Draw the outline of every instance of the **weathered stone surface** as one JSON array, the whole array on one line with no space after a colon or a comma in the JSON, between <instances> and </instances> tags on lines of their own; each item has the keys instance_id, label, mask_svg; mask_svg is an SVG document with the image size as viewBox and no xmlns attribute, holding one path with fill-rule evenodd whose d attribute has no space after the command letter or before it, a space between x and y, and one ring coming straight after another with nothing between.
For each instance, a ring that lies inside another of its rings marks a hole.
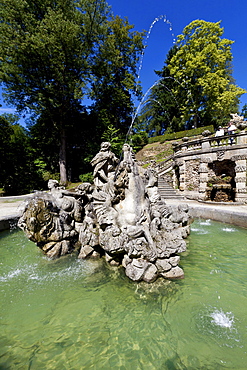
<instances>
[{"instance_id":1,"label":"weathered stone surface","mask_svg":"<svg viewBox=\"0 0 247 370\"><path fill-rule=\"evenodd\" d=\"M158 275L158 271L156 266L154 264L150 264L145 272L143 276L143 280L149 283L150 283L156 280Z\"/></svg>"},{"instance_id":2,"label":"weathered stone surface","mask_svg":"<svg viewBox=\"0 0 247 370\"><path fill-rule=\"evenodd\" d=\"M172 266L174 267L178 265L180 261L180 256L173 256L168 259L168 260L171 265Z\"/></svg>"},{"instance_id":3,"label":"weathered stone surface","mask_svg":"<svg viewBox=\"0 0 247 370\"><path fill-rule=\"evenodd\" d=\"M131 264L132 259L126 254L125 254L122 260L122 265L125 269L126 267L130 262Z\"/></svg>"},{"instance_id":4,"label":"weathered stone surface","mask_svg":"<svg viewBox=\"0 0 247 370\"><path fill-rule=\"evenodd\" d=\"M247 121L244 121L244 118L236 114L232 114L232 118L230 122L234 127L224 128L224 135L218 136L213 135L207 139L200 139L192 140L187 143L180 143L174 147L174 152L173 163L177 173L174 172L179 189L183 191L185 196L191 199L221 202L230 202L239 201L242 203L247 203L247 190L243 189L241 200L238 196L239 188L238 177L242 177L244 181L240 181L240 185L247 184L244 178L246 174L247 142ZM231 186L229 191L221 189L218 194L212 186L212 177L224 176L231 177L229 183ZM242 130L236 134L236 129ZM180 162L184 165L179 166ZM244 161L240 164L238 161Z\"/></svg>"},{"instance_id":5,"label":"weathered stone surface","mask_svg":"<svg viewBox=\"0 0 247 370\"><path fill-rule=\"evenodd\" d=\"M53 247L46 252L48 253L46 253L48 257L52 258L59 257L61 248L62 248L62 242L59 242L55 243Z\"/></svg>"},{"instance_id":6,"label":"weathered stone surface","mask_svg":"<svg viewBox=\"0 0 247 370\"><path fill-rule=\"evenodd\" d=\"M138 281L142 280L142 278L145 272L150 265L146 260L140 259L133 259L132 262L127 265L126 268L125 272L128 277L132 280L134 281Z\"/></svg>"},{"instance_id":7,"label":"weathered stone surface","mask_svg":"<svg viewBox=\"0 0 247 370\"><path fill-rule=\"evenodd\" d=\"M100 253L94 250L91 255L90 257L96 259L100 258L101 257Z\"/></svg>"},{"instance_id":8,"label":"weathered stone surface","mask_svg":"<svg viewBox=\"0 0 247 370\"><path fill-rule=\"evenodd\" d=\"M170 270L172 266L171 265L168 260L169 259L157 259L155 264L159 272L165 272Z\"/></svg>"},{"instance_id":9,"label":"weathered stone surface","mask_svg":"<svg viewBox=\"0 0 247 370\"><path fill-rule=\"evenodd\" d=\"M106 262L109 262L114 258L106 252L105 254L105 258Z\"/></svg>"},{"instance_id":10,"label":"weathered stone surface","mask_svg":"<svg viewBox=\"0 0 247 370\"><path fill-rule=\"evenodd\" d=\"M161 274L164 278L171 279L180 279L184 278L184 273L182 269L178 266L174 267L173 267L170 271L162 273Z\"/></svg>"},{"instance_id":11,"label":"weathered stone surface","mask_svg":"<svg viewBox=\"0 0 247 370\"><path fill-rule=\"evenodd\" d=\"M178 211L181 212L185 212L185 213L189 212L189 208L188 204L184 203L183 204L179 204L178 207Z\"/></svg>"},{"instance_id":12,"label":"weathered stone surface","mask_svg":"<svg viewBox=\"0 0 247 370\"><path fill-rule=\"evenodd\" d=\"M244 120L244 116L240 116L236 113L230 113L231 117L232 117L230 122L232 123L230 124L236 125L240 130L244 130L247 126L247 122Z\"/></svg>"},{"instance_id":13,"label":"weathered stone surface","mask_svg":"<svg viewBox=\"0 0 247 370\"><path fill-rule=\"evenodd\" d=\"M81 246L80 252L78 256L78 258L84 259L88 257L94 250L93 247L89 246L90 245L86 245L82 247Z\"/></svg>"},{"instance_id":14,"label":"weathered stone surface","mask_svg":"<svg viewBox=\"0 0 247 370\"><path fill-rule=\"evenodd\" d=\"M43 251L46 253L54 247L55 247L55 246L57 243L55 241L53 242L46 243L44 247L43 246Z\"/></svg>"},{"instance_id":15,"label":"weathered stone surface","mask_svg":"<svg viewBox=\"0 0 247 370\"><path fill-rule=\"evenodd\" d=\"M114 256L110 255L106 252L105 254L105 258L106 262L107 262L112 266L119 266L120 264L120 262L119 261L114 259Z\"/></svg>"},{"instance_id":16,"label":"weathered stone surface","mask_svg":"<svg viewBox=\"0 0 247 370\"><path fill-rule=\"evenodd\" d=\"M190 236L190 226L188 225L189 226L182 227L181 230L181 235L185 240L188 236L189 234Z\"/></svg>"},{"instance_id":17,"label":"weathered stone surface","mask_svg":"<svg viewBox=\"0 0 247 370\"><path fill-rule=\"evenodd\" d=\"M138 166L131 148L127 143L123 147L123 158L120 163L110 149L110 144L106 142L101 144L101 149L91 162L94 168L94 184L85 183L80 185L75 192L69 192L58 186L57 182L53 180L48 181L50 192L36 195L27 205L18 225L25 231L29 238L33 241L50 257L58 257L79 248L79 258L98 258L104 255L107 262L113 266L118 266L121 262L127 276L134 281L141 281L152 282L159 276L175 278L182 276L182 270L178 268L179 258L175 255L186 250L186 243L184 239L189 235L191 219L187 205L179 205L175 207L168 207L161 198L158 189L158 178L155 170L152 166L146 170Z\"/></svg>"},{"instance_id":18,"label":"weathered stone surface","mask_svg":"<svg viewBox=\"0 0 247 370\"><path fill-rule=\"evenodd\" d=\"M116 266L116 267L120 265L121 264L117 261L113 259L109 262L111 266Z\"/></svg>"}]
</instances>

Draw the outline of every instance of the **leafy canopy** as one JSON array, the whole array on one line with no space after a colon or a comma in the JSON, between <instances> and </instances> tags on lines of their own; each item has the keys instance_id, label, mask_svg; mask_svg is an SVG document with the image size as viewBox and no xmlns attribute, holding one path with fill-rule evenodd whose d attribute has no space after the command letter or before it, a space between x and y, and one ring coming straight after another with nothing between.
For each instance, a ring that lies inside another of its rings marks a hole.
<instances>
[{"instance_id":1,"label":"leafy canopy","mask_svg":"<svg viewBox=\"0 0 247 370\"><path fill-rule=\"evenodd\" d=\"M90 141L93 136L101 136L109 122L122 131L126 126L132 107L130 97L135 85L135 73L138 54L142 49L142 34L130 31L133 27L118 17L113 17L105 0L4 0L0 0L0 80L4 87L6 102L17 107L20 112L27 110L33 113L33 122L38 122L39 127L45 127L46 133L43 137L51 137L55 144L59 141L58 158L60 169L61 183L67 183L67 160L73 158L71 144L67 140L76 135L71 133L78 128L79 117L83 112L82 100L86 94L98 102L91 108L93 113L89 120L92 127L78 130L82 135L90 130ZM35 131L42 139L42 131ZM81 119L81 126L85 124L85 120ZM43 125L40 120L44 120ZM69 158L67 154L69 149Z\"/></svg>"},{"instance_id":2,"label":"leafy canopy","mask_svg":"<svg viewBox=\"0 0 247 370\"><path fill-rule=\"evenodd\" d=\"M174 91L175 96L179 96L181 89L186 89L187 93L187 97L180 108L183 114L184 121L188 121L193 116L195 124L201 124L207 120L214 122L221 122L228 118L229 114L237 111L239 97L246 91L235 85L232 75L232 58L231 47L233 41L221 37L223 34L224 30L220 25L221 22L207 22L203 20L195 20L185 27L182 34L178 36L176 45L177 47L177 53L173 56L168 65L171 75L181 84Z\"/></svg>"}]
</instances>

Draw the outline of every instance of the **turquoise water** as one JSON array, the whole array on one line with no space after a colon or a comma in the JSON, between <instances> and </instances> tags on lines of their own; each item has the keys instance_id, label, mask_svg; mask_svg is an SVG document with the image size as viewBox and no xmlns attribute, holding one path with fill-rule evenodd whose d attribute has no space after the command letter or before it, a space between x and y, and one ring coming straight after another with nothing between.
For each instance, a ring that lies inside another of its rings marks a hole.
<instances>
[{"instance_id":1,"label":"turquoise water","mask_svg":"<svg viewBox=\"0 0 247 370\"><path fill-rule=\"evenodd\" d=\"M132 369L247 369L247 289L246 285L247 265L247 230L233 226L199 219L192 226L192 233L188 240L188 250L181 258L181 265L185 272L185 279L174 282L160 280L153 284L137 283L128 280L121 269L110 268L102 261L82 261L71 255L57 260L48 260L35 245L27 240L21 231L4 232L0 233L0 369Z\"/></svg>"}]
</instances>

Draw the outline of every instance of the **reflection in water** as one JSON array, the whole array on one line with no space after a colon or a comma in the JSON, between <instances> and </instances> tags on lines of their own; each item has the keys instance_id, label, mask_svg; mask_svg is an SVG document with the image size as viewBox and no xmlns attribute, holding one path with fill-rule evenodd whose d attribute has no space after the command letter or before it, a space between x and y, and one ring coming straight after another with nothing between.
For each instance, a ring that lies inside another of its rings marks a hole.
<instances>
[{"instance_id":1,"label":"reflection in water","mask_svg":"<svg viewBox=\"0 0 247 370\"><path fill-rule=\"evenodd\" d=\"M181 263L185 273L185 279L174 282L159 279L155 284L135 283L127 278L121 269L108 266L102 261L82 261L72 255L56 260L50 260L43 256L41 251L25 238L22 232L1 232L0 237L0 299L2 304L0 316L0 369L9 369L137 369L244 369L246 365L247 338L246 329L247 324L246 311L247 299L246 276L246 242L247 230L207 220L198 220L193 224L187 252L181 257Z\"/></svg>"}]
</instances>

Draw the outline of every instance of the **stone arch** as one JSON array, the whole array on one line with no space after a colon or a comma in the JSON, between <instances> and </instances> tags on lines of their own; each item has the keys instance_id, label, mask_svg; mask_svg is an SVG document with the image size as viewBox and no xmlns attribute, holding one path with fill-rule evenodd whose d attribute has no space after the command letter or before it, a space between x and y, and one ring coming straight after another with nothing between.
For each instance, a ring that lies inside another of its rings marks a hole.
<instances>
[{"instance_id":1,"label":"stone arch","mask_svg":"<svg viewBox=\"0 0 247 370\"><path fill-rule=\"evenodd\" d=\"M236 163L230 159L226 159L221 161L213 161L212 163L208 163L209 173L208 186L209 184L208 191L208 198L213 201L235 201L236 185L235 176L236 178Z\"/></svg>"}]
</instances>

